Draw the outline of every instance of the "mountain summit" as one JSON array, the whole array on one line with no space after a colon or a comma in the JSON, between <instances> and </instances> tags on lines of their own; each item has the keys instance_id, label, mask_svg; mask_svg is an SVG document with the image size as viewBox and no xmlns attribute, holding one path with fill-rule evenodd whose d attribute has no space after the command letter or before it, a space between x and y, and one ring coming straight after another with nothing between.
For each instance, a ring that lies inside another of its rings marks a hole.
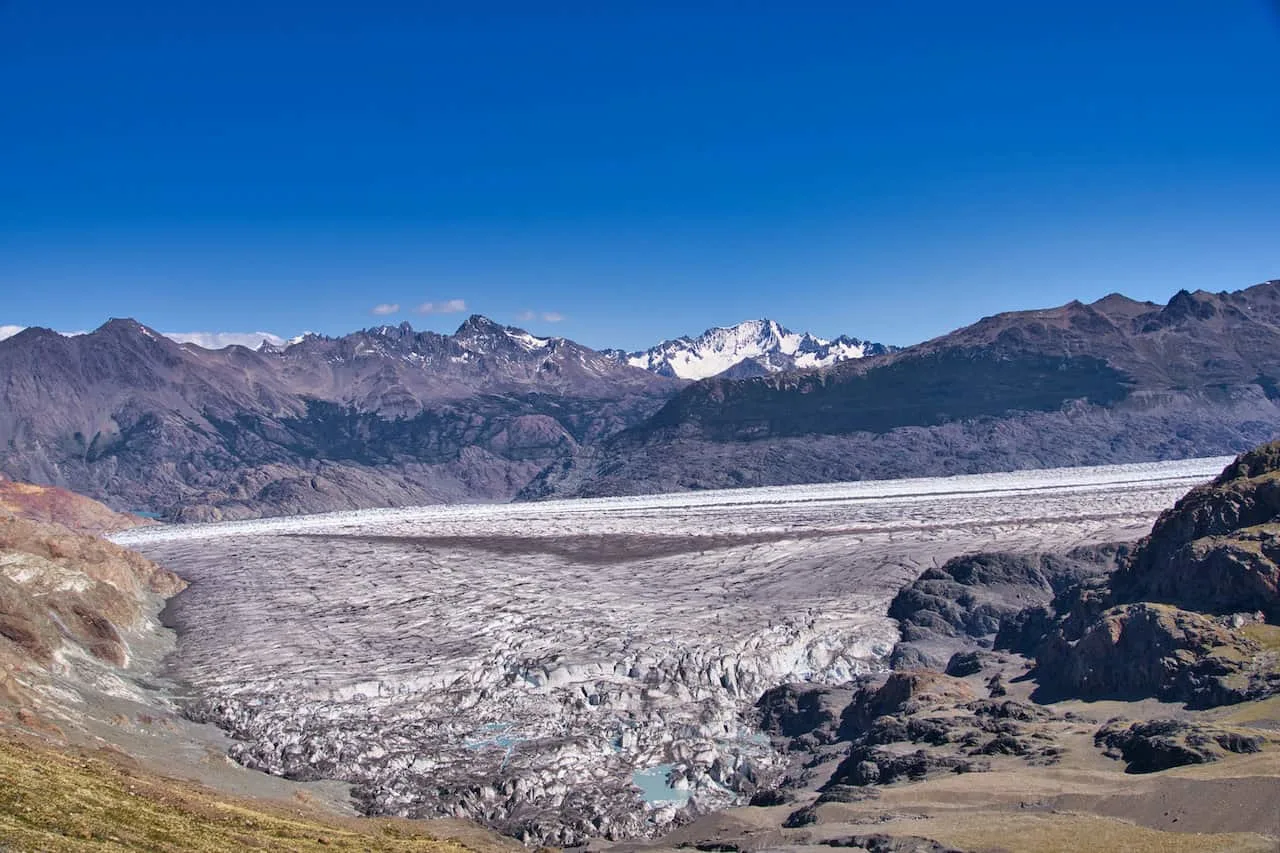
<instances>
[{"instance_id":1,"label":"mountain summit","mask_svg":"<svg viewBox=\"0 0 1280 853\"><path fill-rule=\"evenodd\" d=\"M711 328L695 338L683 337L663 342L647 350L628 353L612 350L611 354L620 361L667 377L696 380L717 376L728 378L747 378L792 370L825 367L844 361L888 353L897 348L844 336L831 340L819 338L807 332L799 334L792 332L773 320L762 319L743 322L733 326Z\"/></svg>"}]
</instances>

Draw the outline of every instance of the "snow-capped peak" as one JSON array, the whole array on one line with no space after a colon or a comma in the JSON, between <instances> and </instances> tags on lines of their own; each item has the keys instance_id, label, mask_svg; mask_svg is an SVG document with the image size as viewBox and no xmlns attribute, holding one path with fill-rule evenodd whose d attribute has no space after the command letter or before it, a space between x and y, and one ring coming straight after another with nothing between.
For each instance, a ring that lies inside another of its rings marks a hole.
<instances>
[{"instance_id":1,"label":"snow-capped peak","mask_svg":"<svg viewBox=\"0 0 1280 853\"><path fill-rule=\"evenodd\" d=\"M890 350L884 345L866 342L843 336L832 341L816 337L808 333L793 333L772 319L749 320L733 326L712 328L695 338L683 337L662 343L648 350L626 354L619 359L630 365L663 375L695 380L727 373L733 376L746 376L826 366L845 360L880 354Z\"/></svg>"},{"instance_id":2,"label":"snow-capped peak","mask_svg":"<svg viewBox=\"0 0 1280 853\"><path fill-rule=\"evenodd\" d=\"M537 337L525 331L508 327L504 330L508 337L516 342L527 350L531 351L545 348L550 344L550 339Z\"/></svg>"},{"instance_id":3,"label":"snow-capped peak","mask_svg":"<svg viewBox=\"0 0 1280 853\"><path fill-rule=\"evenodd\" d=\"M493 354L505 351L513 344L526 352L534 352L546 348L552 344L555 339L538 337L520 328L501 325L481 315L472 315L459 328L453 337L467 349L477 352Z\"/></svg>"}]
</instances>

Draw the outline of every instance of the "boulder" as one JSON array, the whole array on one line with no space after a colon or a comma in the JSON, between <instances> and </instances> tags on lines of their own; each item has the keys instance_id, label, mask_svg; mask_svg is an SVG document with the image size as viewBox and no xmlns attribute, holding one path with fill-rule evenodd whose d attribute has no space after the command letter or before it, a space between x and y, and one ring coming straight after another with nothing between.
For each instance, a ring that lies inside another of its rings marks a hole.
<instances>
[{"instance_id":1,"label":"boulder","mask_svg":"<svg viewBox=\"0 0 1280 853\"><path fill-rule=\"evenodd\" d=\"M1209 724L1172 719L1158 719L1131 723L1127 720L1118 719L1107 722L1095 735L1095 744L1103 748L1106 755L1124 760L1130 773L1148 773L1191 764L1201 764L1219 760L1228 753L1254 753L1261 750L1265 742L1264 737L1239 732Z\"/></svg>"},{"instance_id":2,"label":"boulder","mask_svg":"<svg viewBox=\"0 0 1280 853\"><path fill-rule=\"evenodd\" d=\"M817 743L833 743L840 725L842 711L848 704L852 695L852 691L815 684L784 684L766 691L756 703L760 729L773 736L793 739L806 737L806 741Z\"/></svg>"},{"instance_id":3,"label":"boulder","mask_svg":"<svg viewBox=\"0 0 1280 853\"><path fill-rule=\"evenodd\" d=\"M945 670L945 674L952 677L962 678L979 673L982 668L981 660L976 652L958 652L949 659Z\"/></svg>"},{"instance_id":4,"label":"boulder","mask_svg":"<svg viewBox=\"0 0 1280 853\"><path fill-rule=\"evenodd\" d=\"M855 747L848 758L837 768L828 784L860 786L875 785L886 785L901 781L920 781L927 778L950 773L962 773L985 772L991 768L989 762L954 754L941 754L922 749L907 753L897 753L875 747Z\"/></svg>"}]
</instances>

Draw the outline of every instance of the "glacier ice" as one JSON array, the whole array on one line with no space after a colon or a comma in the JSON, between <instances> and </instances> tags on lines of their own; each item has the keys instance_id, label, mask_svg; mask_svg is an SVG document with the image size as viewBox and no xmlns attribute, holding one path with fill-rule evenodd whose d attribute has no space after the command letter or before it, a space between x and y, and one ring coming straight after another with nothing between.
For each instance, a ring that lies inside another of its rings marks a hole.
<instances>
[{"instance_id":1,"label":"glacier ice","mask_svg":"<svg viewBox=\"0 0 1280 853\"><path fill-rule=\"evenodd\" d=\"M1217 473L1228 459L1167 463L531 504L422 507L204 525L143 527L115 536L193 582L166 610L181 639L169 666L192 689L191 715L217 723L237 739L232 756L248 766L296 778L346 779L367 813L472 817L531 842L570 845L597 836L620 838L655 834L695 814L737 803L780 773L780 760L751 727L751 706L765 689L789 681L843 682L879 667L898 635L885 613L892 594L924 569L962 552L1053 548L1136 537L1188 487Z\"/></svg>"}]
</instances>

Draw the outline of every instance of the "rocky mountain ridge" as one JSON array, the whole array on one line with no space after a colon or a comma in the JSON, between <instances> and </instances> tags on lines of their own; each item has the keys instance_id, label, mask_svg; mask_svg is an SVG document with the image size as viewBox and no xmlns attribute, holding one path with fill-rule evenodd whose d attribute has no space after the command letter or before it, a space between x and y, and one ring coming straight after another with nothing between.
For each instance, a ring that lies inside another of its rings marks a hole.
<instances>
[{"instance_id":1,"label":"rocky mountain ridge","mask_svg":"<svg viewBox=\"0 0 1280 853\"><path fill-rule=\"evenodd\" d=\"M1152 696L1204 708L1280 694L1280 515L1280 442L1245 453L1213 482L1191 491L1160 517L1152 531L1110 575L1088 579L1059 592L1050 604L1028 610L1001 626L995 645L1034 656L1042 693L1092 699Z\"/></svg>"},{"instance_id":2,"label":"rocky mountain ridge","mask_svg":"<svg viewBox=\"0 0 1280 853\"><path fill-rule=\"evenodd\" d=\"M67 337L46 329L27 329L0 344L0 469L15 479L66 486L106 501L118 509L163 513L170 519L196 520L446 501L506 499L551 461L642 419L662 404L678 383L622 364L562 338L539 338L478 316L468 319L452 337L390 325L334 339L311 335L285 348L209 350L175 343L133 320L112 320L90 334Z\"/></svg>"}]
</instances>

